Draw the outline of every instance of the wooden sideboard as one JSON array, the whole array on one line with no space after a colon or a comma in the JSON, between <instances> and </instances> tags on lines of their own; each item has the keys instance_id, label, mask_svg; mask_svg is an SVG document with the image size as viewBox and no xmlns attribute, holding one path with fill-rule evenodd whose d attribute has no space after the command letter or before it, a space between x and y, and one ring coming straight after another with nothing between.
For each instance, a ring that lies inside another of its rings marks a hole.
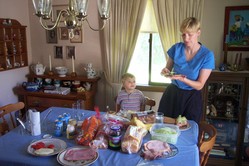
<instances>
[{"instance_id":1,"label":"wooden sideboard","mask_svg":"<svg viewBox=\"0 0 249 166\"><path fill-rule=\"evenodd\" d=\"M37 78L41 78L44 83L45 79L51 79L52 81L57 80L70 82L79 81L82 88L84 84L87 83L91 84L91 89L80 92L74 91L72 90L73 86L68 86L71 88L71 92L65 95L59 94L57 94L45 93L43 89L41 89L38 91L30 92L32 91L27 91L23 86L19 86L14 88L14 93L18 95L20 100L24 101L25 105L25 110L29 109L30 108L34 108L38 110L38 111L42 111L48 108L53 106L60 107L66 107L71 108L73 103L74 103L78 100L83 100L84 102L84 109L89 110L94 110L95 101L95 95L97 91L97 87L98 81L100 78L99 77L92 79L88 79L87 77L81 76L71 77L73 76L60 77L57 75L37 75L31 74L27 76L29 82L35 82ZM63 86L62 84L61 82L61 86Z\"/></svg>"}]
</instances>

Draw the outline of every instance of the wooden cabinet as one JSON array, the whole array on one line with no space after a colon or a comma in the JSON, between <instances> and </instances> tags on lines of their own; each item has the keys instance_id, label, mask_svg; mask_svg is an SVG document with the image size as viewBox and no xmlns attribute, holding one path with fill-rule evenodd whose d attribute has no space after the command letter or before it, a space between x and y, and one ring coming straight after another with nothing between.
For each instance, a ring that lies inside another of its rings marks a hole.
<instances>
[{"instance_id":1,"label":"wooden cabinet","mask_svg":"<svg viewBox=\"0 0 249 166\"><path fill-rule=\"evenodd\" d=\"M27 66L28 64L27 44L26 37L26 26L22 26L17 20L11 19L4 19L0 18L0 71L3 71L17 68Z\"/></svg>"},{"instance_id":2,"label":"wooden cabinet","mask_svg":"<svg viewBox=\"0 0 249 166\"><path fill-rule=\"evenodd\" d=\"M40 111L42 111L48 108L53 106L58 107L66 107L71 108L73 103L74 103L78 100L83 100L84 102L84 109L89 110L94 110L94 105L95 95L97 91L97 87L98 81L101 78L87 79L86 77L82 76L70 77L72 76L60 77L57 75L38 75L30 74L32 75L28 75L28 81L31 82L35 82L38 80L42 81L44 88L44 83L47 79L51 80L51 86L53 86L54 82L59 80L60 82L61 87L66 86L62 83L67 82L67 87L71 89L71 92L65 95L59 94L57 94L45 93L43 88L42 88L38 91L33 92L25 90L25 88L21 86L14 88L14 92L25 102L26 111L29 108L34 108ZM86 90L81 92L77 92L73 86L73 82L77 82L76 81L80 83L79 87L83 87L86 83L90 85L91 85L89 90Z\"/></svg>"},{"instance_id":3,"label":"wooden cabinet","mask_svg":"<svg viewBox=\"0 0 249 166\"><path fill-rule=\"evenodd\" d=\"M249 78L249 71L234 72L226 71L222 72L218 71L213 71L206 84L203 90L203 98L204 102L203 109L204 111L203 115L203 119L214 126L217 130L217 136L215 144L210 156L209 160L208 165L235 165L235 166L244 164L249 165L249 154L246 154L246 148L249 148L248 137L249 137L247 131L249 127L249 123L248 118L249 118L248 107ZM218 162L216 162L218 158Z\"/></svg>"}]
</instances>

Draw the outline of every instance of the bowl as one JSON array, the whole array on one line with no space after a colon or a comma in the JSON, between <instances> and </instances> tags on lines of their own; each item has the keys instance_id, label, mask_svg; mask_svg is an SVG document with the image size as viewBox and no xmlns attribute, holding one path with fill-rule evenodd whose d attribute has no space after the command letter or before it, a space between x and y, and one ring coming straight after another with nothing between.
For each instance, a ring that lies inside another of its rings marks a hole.
<instances>
[{"instance_id":1,"label":"bowl","mask_svg":"<svg viewBox=\"0 0 249 166\"><path fill-rule=\"evenodd\" d=\"M153 140L158 140L169 143L174 144L176 144L179 136L180 134L179 126L171 124L156 123L154 124L153 124L150 130L151 138Z\"/></svg>"},{"instance_id":2,"label":"bowl","mask_svg":"<svg viewBox=\"0 0 249 166\"><path fill-rule=\"evenodd\" d=\"M68 71L68 69L66 67L62 66L58 67L55 68L55 69L57 73L60 77L65 77Z\"/></svg>"}]
</instances>

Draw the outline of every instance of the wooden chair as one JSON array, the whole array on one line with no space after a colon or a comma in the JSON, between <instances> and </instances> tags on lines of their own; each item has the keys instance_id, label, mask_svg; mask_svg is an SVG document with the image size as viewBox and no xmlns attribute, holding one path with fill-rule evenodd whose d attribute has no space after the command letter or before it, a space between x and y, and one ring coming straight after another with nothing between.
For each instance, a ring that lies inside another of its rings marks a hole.
<instances>
[{"instance_id":1,"label":"wooden chair","mask_svg":"<svg viewBox=\"0 0 249 166\"><path fill-rule=\"evenodd\" d=\"M213 125L209 124L206 122L203 121L199 123L199 131L198 142L199 152L200 162L200 166L205 166L208 160L210 152L214 145L216 138L217 134L217 130L215 129Z\"/></svg>"},{"instance_id":2,"label":"wooden chair","mask_svg":"<svg viewBox=\"0 0 249 166\"><path fill-rule=\"evenodd\" d=\"M8 132L10 131L10 127L6 120L7 116L11 117L10 118L11 123L13 128L17 127L16 126L12 113L13 112L23 109L25 105L24 104L23 102L17 102L19 103L10 104L0 107L0 118L3 123L0 124L0 134L3 135Z\"/></svg>"},{"instance_id":3,"label":"wooden chair","mask_svg":"<svg viewBox=\"0 0 249 166\"><path fill-rule=\"evenodd\" d=\"M152 110L153 106L157 105L156 104L156 101L155 100L150 98L146 96L145 97L146 102L145 100L145 106L149 106L149 110ZM117 97L118 96L115 96L114 101L116 104Z\"/></svg>"},{"instance_id":4,"label":"wooden chair","mask_svg":"<svg viewBox=\"0 0 249 166\"><path fill-rule=\"evenodd\" d=\"M151 109L156 105L156 101L155 100L150 98L146 96L145 99L146 99L145 104L147 106L149 106L149 110L153 110Z\"/></svg>"}]
</instances>

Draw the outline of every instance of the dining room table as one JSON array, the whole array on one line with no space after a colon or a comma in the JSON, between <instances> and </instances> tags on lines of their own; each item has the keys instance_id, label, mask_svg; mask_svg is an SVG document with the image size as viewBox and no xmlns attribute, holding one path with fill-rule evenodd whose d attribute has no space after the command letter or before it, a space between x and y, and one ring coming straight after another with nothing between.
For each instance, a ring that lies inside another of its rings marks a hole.
<instances>
[{"instance_id":1,"label":"dining room table","mask_svg":"<svg viewBox=\"0 0 249 166\"><path fill-rule=\"evenodd\" d=\"M0 137L0 166L53 166L60 165L64 164L58 161L58 155L61 153L50 156L41 156L33 155L28 152L28 148L32 142L37 141L43 139L45 135L49 134L54 138L64 141L66 144L67 148L79 146L74 139L67 139L65 131L62 136L55 136L54 133L55 119L60 115L64 113L68 113L75 116L75 110L70 108L56 107L51 107L41 112L40 116L41 122L41 134L37 136L33 136L28 132L20 125L10 131L6 134ZM130 154L125 153L120 150L118 151L107 149L98 149L98 158L90 165L95 166L143 166L147 165L154 166L199 166L199 152L197 144L198 140L198 125L194 121L190 120L188 121L190 126L187 130L181 131L177 141L174 146L177 148L177 152L174 156L166 158L161 158L153 160L146 160L140 156L141 150L138 153ZM76 110L82 112L82 120L96 114L96 111L84 110ZM149 132L143 139L143 144L147 142L152 138ZM101 112L101 114L105 114L105 112Z\"/></svg>"}]
</instances>

